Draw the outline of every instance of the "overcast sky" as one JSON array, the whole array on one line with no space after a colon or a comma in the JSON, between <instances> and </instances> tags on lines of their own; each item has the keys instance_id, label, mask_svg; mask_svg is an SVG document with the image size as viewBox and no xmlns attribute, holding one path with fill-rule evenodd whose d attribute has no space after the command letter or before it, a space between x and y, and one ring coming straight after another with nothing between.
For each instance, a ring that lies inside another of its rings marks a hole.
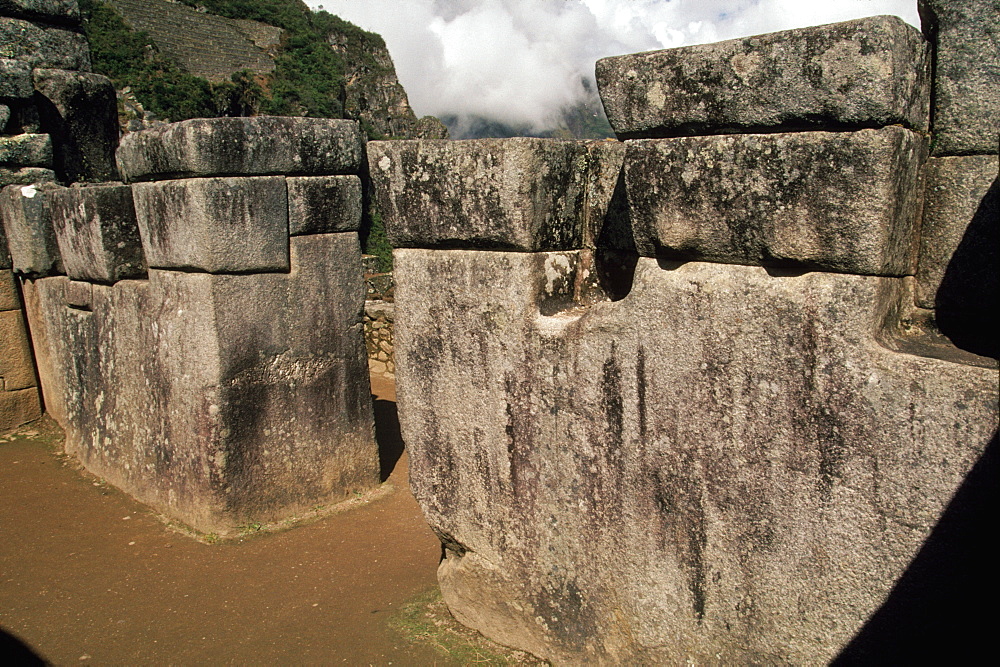
<instances>
[{"instance_id":1,"label":"overcast sky","mask_svg":"<svg viewBox=\"0 0 1000 667\"><path fill-rule=\"evenodd\" d=\"M404 88L417 115L477 115L513 124L527 124L545 130L552 116L586 96L580 77L593 80L594 62L605 56L709 42L772 31L816 25L880 14L895 14L919 28L916 0L305 0L314 9L322 8L384 37Z\"/></svg>"}]
</instances>

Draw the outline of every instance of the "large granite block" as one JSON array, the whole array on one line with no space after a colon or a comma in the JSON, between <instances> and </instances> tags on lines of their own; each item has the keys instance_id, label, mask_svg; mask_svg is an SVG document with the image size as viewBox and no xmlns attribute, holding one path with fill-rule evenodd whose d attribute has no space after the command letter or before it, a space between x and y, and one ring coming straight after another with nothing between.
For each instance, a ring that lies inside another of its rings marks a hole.
<instances>
[{"instance_id":1,"label":"large granite block","mask_svg":"<svg viewBox=\"0 0 1000 667\"><path fill-rule=\"evenodd\" d=\"M289 212L289 235L297 235L357 231L360 227L362 211L362 185L359 177L351 175L337 176L291 177L286 178Z\"/></svg>"},{"instance_id":2,"label":"large granite block","mask_svg":"<svg viewBox=\"0 0 1000 667\"><path fill-rule=\"evenodd\" d=\"M0 190L0 213L5 229L13 269L16 273L41 276L62 273L62 266L51 218L49 195L64 188L54 184L43 183L22 186L10 185Z\"/></svg>"},{"instance_id":3,"label":"large granite block","mask_svg":"<svg viewBox=\"0 0 1000 667\"><path fill-rule=\"evenodd\" d=\"M600 59L596 66L597 81L608 118L619 138L639 138L760 131L764 129L822 129L874 127L896 124L926 130L929 121L930 65L926 44L918 31L894 16L880 16L815 27L778 32L714 43Z\"/></svg>"},{"instance_id":4,"label":"large granite block","mask_svg":"<svg viewBox=\"0 0 1000 667\"><path fill-rule=\"evenodd\" d=\"M122 279L143 277L147 271L132 199L131 187L123 185L103 185L97 186L68 188L55 193L50 198L53 224L65 272L71 279L107 283L112 283Z\"/></svg>"},{"instance_id":5,"label":"large granite block","mask_svg":"<svg viewBox=\"0 0 1000 667\"><path fill-rule=\"evenodd\" d=\"M881 609L996 432L998 371L894 352L879 344L879 332L905 295L903 279L813 272L795 276L772 276L764 268L691 262L678 266L640 257L630 294L622 300L543 315L546 262L537 254L402 249L395 251L397 396L402 434L408 446L413 491L446 550L438 573L443 595L456 618L493 639L563 664L827 664L836 657ZM962 568L970 554L936 564L926 595L950 584L943 566Z\"/></svg>"},{"instance_id":6,"label":"large granite block","mask_svg":"<svg viewBox=\"0 0 1000 667\"><path fill-rule=\"evenodd\" d=\"M227 535L250 523L275 521L342 499L378 483L378 464L360 316L363 300L357 235L351 233L294 237L291 241L293 270L287 274L226 275L150 270L148 281L122 280L110 286L93 285L89 311L65 305L67 278L32 280L25 289L28 316L44 350L39 365L47 405L53 405L67 433L67 448L91 471L165 514L203 531Z\"/></svg>"},{"instance_id":7,"label":"large granite block","mask_svg":"<svg viewBox=\"0 0 1000 667\"><path fill-rule=\"evenodd\" d=\"M28 167L14 168L0 167L0 189L10 185L27 185L46 182L51 183L55 182L56 178L55 172L51 169L39 167Z\"/></svg>"},{"instance_id":8,"label":"large granite block","mask_svg":"<svg viewBox=\"0 0 1000 667\"><path fill-rule=\"evenodd\" d=\"M232 273L258 271L287 271L289 267L288 242L288 208L285 182L282 176L263 177L196 178L132 185L135 210L146 260L149 267L194 269L214 273Z\"/></svg>"},{"instance_id":9,"label":"large granite block","mask_svg":"<svg viewBox=\"0 0 1000 667\"><path fill-rule=\"evenodd\" d=\"M532 251L575 249L587 244L601 223L611 200L624 151L620 144L607 142L561 141L527 138L456 141L381 141L368 143L369 166L379 210L383 216L389 238L394 247L489 248Z\"/></svg>"},{"instance_id":10,"label":"large granite block","mask_svg":"<svg viewBox=\"0 0 1000 667\"><path fill-rule=\"evenodd\" d=\"M52 134L55 147L55 168L68 182L85 181L97 182L115 180L117 176L115 157L119 133L116 91L109 78L100 75L68 71L61 69L39 69L33 71L34 88L41 121L47 132Z\"/></svg>"},{"instance_id":11,"label":"large granite block","mask_svg":"<svg viewBox=\"0 0 1000 667\"><path fill-rule=\"evenodd\" d=\"M31 74L31 67L26 63L10 58L0 57L0 98L26 99L31 97L33 93Z\"/></svg>"},{"instance_id":12,"label":"large granite block","mask_svg":"<svg viewBox=\"0 0 1000 667\"><path fill-rule=\"evenodd\" d=\"M925 141L919 134L897 127L851 132L809 132L639 140L628 143L625 164L625 180L636 245L641 255L756 265L791 267L871 275L907 275L914 270L920 185L919 170L926 152Z\"/></svg>"},{"instance_id":13,"label":"large granite block","mask_svg":"<svg viewBox=\"0 0 1000 667\"><path fill-rule=\"evenodd\" d=\"M55 23L63 23L71 25L80 24L80 13L77 0L0 0L0 15L14 17L38 20Z\"/></svg>"},{"instance_id":14,"label":"large granite block","mask_svg":"<svg viewBox=\"0 0 1000 667\"><path fill-rule=\"evenodd\" d=\"M0 312L0 391L15 391L36 386L35 373L30 344L26 332L22 310L6 310Z\"/></svg>"},{"instance_id":15,"label":"large granite block","mask_svg":"<svg viewBox=\"0 0 1000 667\"><path fill-rule=\"evenodd\" d=\"M195 119L166 125L128 134L122 141L117 157L121 174L126 180L133 181L194 176L289 174L293 175L354 174L359 172L364 153L364 141L357 122L347 120L261 116L250 118Z\"/></svg>"},{"instance_id":16,"label":"large granite block","mask_svg":"<svg viewBox=\"0 0 1000 667\"><path fill-rule=\"evenodd\" d=\"M995 0L920 0L918 4L924 31L935 44L934 123L933 155L996 154L1000 121L1000 4Z\"/></svg>"},{"instance_id":17,"label":"large granite block","mask_svg":"<svg viewBox=\"0 0 1000 667\"><path fill-rule=\"evenodd\" d=\"M61 28L35 24L21 19L0 17L0 58L9 58L18 60L32 67L43 67L82 70L89 70L91 66L88 43L84 35Z\"/></svg>"},{"instance_id":18,"label":"large granite block","mask_svg":"<svg viewBox=\"0 0 1000 667\"><path fill-rule=\"evenodd\" d=\"M0 136L0 163L14 167L53 167L53 147L50 135L46 134L21 134L10 136Z\"/></svg>"}]
</instances>

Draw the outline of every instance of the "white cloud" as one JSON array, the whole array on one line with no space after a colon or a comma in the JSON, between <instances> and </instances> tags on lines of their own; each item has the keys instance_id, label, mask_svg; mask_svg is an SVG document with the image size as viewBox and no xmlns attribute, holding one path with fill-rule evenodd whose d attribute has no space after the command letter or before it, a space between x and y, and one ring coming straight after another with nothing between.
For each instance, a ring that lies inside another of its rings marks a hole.
<instances>
[{"instance_id":1,"label":"white cloud","mask_svg":"<svg viewBox=\"0 0 1000 667\"><path fill-rule=\"evenodd\" d=\"M760 33L823 24L879 14L894 14L919 27L915 0L828 0L821 2L795 0L451 0L305 0L313 9L319 6L385 38L398 74L418 115L478 115L510 123L525 123L541 130L560 109L582 98L586 93L580 82L582 76L592 80L595 60L605 56L709 42Z\"/></svg>"}]
</instances>

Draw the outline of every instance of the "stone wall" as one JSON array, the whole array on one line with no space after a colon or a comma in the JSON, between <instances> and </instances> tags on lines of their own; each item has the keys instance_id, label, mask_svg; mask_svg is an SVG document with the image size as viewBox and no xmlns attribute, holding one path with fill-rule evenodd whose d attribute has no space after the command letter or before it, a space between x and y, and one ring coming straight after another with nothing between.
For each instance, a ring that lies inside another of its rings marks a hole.
<instances>
[{"instance_id":1,"label":"stone wall","mask_svg":"<svg viewBox=\"0 0 1000 667\"><path fill-rule=\"evenodd\" d=\"M968 125L941 109L943 63L953 56L942 24L935 44L896 18L877 17L723 43L605 59L596 66L604 104L622 143L557 142L531 139L368 143L373 188L395 250L397 397L414 493L447 552L438 572L443 595L456 618L495 640L565 664L822 664L837 658L880 662L911 654L952 655L979 641L984 625L955 617L956 601L989 581L980 535L996 501L988 486L998 423L996 295L996 107L975 107ZM958 15L964 50L988 62L978 73L995 87L997 14ZM951 124L983 130L957 157L935 157ZM941 20L959 5L987 8L991 3L925 2ZM993 124L971 122L985 111Z\"/></svg>"},{"instance_id":2,"label":"stone wall","mask_svg":"<svg viewBox=\"0 0 1000 667\"><path fill-rule=\"evenodd\" d=\"M379 482L362 328L363 291L357 230L360 223L362 135L353 121L260 117L251 119L192 120L128 135L117 154L122 174L130 182L67 187L54 184L4 189L0 204L11 245L14 272L21 276L46 408L66 431L66 447L86 468L171 517L202 531L224 535L250 523L277 521L322 504L333 503Z\"/></svg>"},{"instance_id":3,"label":"stone wall","mask_svg":"<svg viewBox=\"0 0 1000 667\"><path fill-rule=\"evenodd\" d=\"M90 65L88 44L80 31L80 15L75 0L12 0L0 3L0 188L14 184L29 188L25 192L37 192L35 184L45 183L106 180L115 177L114 152L118 140L114 90L108 78L88 73ZM39 417L41 405L28 335L24 322L19 284L13 274L6 234L0 225L0 318L3 324L0 339L0 433ZM13 237L14 253L21 249L23 239ZM43 209L36 205L27 215L43 214Z\"/></svg>"},{"instance_id":4,"label":"stone wall","mask_svg":"<svg viewBox=\"0 0 1000 667\"><path fill-rule=\"evenodd\" d=\"M368 300L365 305L364 328L369 370L373 374L380 375L388 379L395 379L395 362L393 332L394 322L394 302Z\"/></svg>"}]
</instances>

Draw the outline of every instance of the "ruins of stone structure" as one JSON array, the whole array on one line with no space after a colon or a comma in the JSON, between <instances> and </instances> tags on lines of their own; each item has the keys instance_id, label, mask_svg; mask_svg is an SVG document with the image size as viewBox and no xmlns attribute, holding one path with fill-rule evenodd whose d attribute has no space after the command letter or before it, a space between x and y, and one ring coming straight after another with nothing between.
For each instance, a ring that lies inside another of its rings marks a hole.
<instances>
[{"instance_id":1,"label":"ruins of stone structure","mask_svg":"<svg viewBox=\"0 0 1000 667\"><path fill-rule=\"evenodd\" d=\"M374 190L395 250L397 396L413 491L447 551L438 573L444 598L457 619L495 640L565 664L820 664L838 657L878 660L880 640L899 655L944 639L950 656L961 654L979 627L948 602L956 576L974 557L956 516L994 497L978 489L995 446L998 418L997 327L997 68L995 2L922 2L931 43L896 17L880 17L706 45L605 59L596 68L608 117L623 143L562 142L530 139L368 143ZM946 627L918 622L920 613L962 616ZM965 573L959 589L984 585L979 572ZM901 628L921 642L893 642Z\"/></svg>"}]
</instances>

